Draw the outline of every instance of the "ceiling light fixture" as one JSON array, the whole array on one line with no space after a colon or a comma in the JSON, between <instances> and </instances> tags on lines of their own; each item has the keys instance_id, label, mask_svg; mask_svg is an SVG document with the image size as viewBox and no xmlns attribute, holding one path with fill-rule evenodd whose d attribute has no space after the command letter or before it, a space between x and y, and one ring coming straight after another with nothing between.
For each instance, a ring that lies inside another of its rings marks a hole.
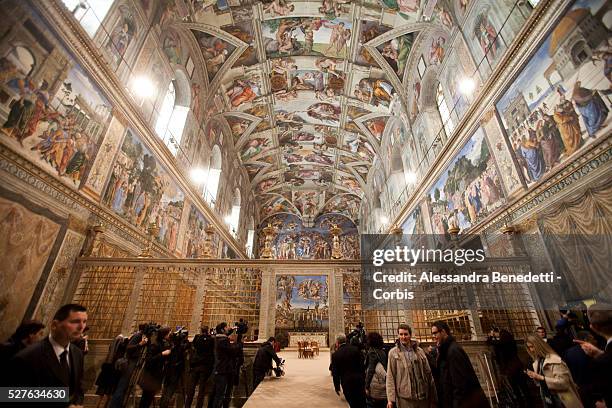
<instances>
[{"instance_id":1,"label":"ceiling light fixture","mask_svg":"<svg viewBox=\"0 0 612 408\"><path fill-rule=\"evenodd\" d=\"M467 96L470 96L474 91L476 87L476 83L475 82L472 78L468 77L463 77L459 82L459 91L463 94Z\"/></svg>"},{"instance_id":2,"label":"ceiling light fixture","mask_svg":"<svg viewBox=\"0 0 612 408\"><path fill-rule=\"evenodd\" d=\"M199 185L203 183L205 183L204 182L206 178L206 173L204 169L199 168L195 168L190 171L190 175L193 182Z\"/></svg>"},{"instance_id":3,"label":"ceiling light fixture","mask_svg":"<svg viewBox=\"0 0 612 408\"><path fill-rule=\"evenodd\" d=\"M143 98L148 98L153 96L155 89L154 85L148 77L144 76L136 76L132 81L132 89L136 96Z\"/></svg>"}]
</instances>

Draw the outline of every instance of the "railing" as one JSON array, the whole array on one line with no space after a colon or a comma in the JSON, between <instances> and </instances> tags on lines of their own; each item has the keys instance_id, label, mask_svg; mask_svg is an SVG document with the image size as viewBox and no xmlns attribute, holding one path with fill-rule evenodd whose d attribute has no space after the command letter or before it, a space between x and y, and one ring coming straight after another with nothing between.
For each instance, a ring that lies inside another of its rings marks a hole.
<instances>
[{"instance_id":1,"label":"railing","mask_svg":"<svg viewBox=\"0 0 612 408\"><path fill-rule=\"evenodd\" d=\"M414 336L422 340L430 340L430 324L437 320L447 321L459 339L470 340L482 339L491 326L512 327L517 336L532 332L538 323L529 291L524 284L480 285L471 290L468 285L454 284L420 285L414 288L417 300L407 305L393 300L374 305L363 304L364 271L360 261L330 260L302 261L294 260L198 260L80 258L75 267L80 278L73 299L89 308L90 338L112 338L120 333L127 334L135 330L138 323L152 321L172 327L185 326L193 331L203 325L213 327L221 321L232 323L242 318L249 322L251 339L257 329L276 326L277 314L284 310L278 299L278 277L282 275L326 276L326 301L317 311L321 320L326 320L331 330L350 330L361 320L370 331L378 331L387 339L394 339L398 323L410 322ZM458 270L464 274L476 270L484 274L494 270L507 274L523 273L530 267L525 258L494 258L473 266L465 266ZM402 264L402 268L418 274L428 270L438 274L448 272L449 264L418 264L413 267ZM507 309L490 306L496 299L503 299ZM463 309L446 306L451 304L472 305ZM444 298L451 299L458 303L444 303ZM260 316L266 316L267 322L260 322Z\"/></svg>"}]
</instances>

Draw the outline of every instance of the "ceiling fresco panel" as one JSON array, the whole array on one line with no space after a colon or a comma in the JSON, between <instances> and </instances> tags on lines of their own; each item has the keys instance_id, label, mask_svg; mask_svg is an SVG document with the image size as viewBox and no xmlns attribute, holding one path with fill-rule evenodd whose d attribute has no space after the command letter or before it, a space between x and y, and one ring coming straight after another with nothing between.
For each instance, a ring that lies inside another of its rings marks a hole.
<instances>
[{"instance_id":1,"label":"ceiling fresco panel","mask_svg":"<svg viewBox=\"0 0 612 408\"><path fill-rule=\"evenodd\" d=\"M279 213L292 213L309 225L317 215L328 213L342 214L356 221L364 194L365 182L381 150L388 120L407 106L407 86L413 86L413 80L404 83L411 52L423 53L427 65L445 65L447 58L449 31L457 22L449 0L363 0L359 3L345 0L295 1L281 0L213 0L201 2L187 2L188 15L182 16L183 22L171 25L178 28L182 23L202 52L199 76L208 79L205 90L202 86L203 118L221 114L227 120L238 160L245 169L260 206L260 219ZM164 37L164 52L170 60L185 63L185 46L169 30ZM416 37L430 27L434 27L425 42L413 47ZM210 133L208 138L215 140L218 135Z\"/></svg>"}]
</instances>

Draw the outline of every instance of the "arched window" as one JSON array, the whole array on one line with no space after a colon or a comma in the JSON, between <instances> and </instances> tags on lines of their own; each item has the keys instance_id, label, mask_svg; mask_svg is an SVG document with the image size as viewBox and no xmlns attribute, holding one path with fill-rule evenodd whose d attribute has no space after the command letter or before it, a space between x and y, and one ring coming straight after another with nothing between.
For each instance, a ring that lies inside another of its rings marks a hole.
<instances>
[{"instance_id":1,"label":"arched window","mask_svg":"<svg viewBox=\"0 0 612 408\"><path fill-rule=\"evenodd\" d=\"M204 187L204 191L203 193L205 201L206 201L213 206L215 205L221 172L222 166L222 157L220 149L218 145L215 145L212 150L208 173Z\"/></svg>"},{"instance_id":2,"label":"arched window","mask_svg":"<svg viewBox=\"0 0 612 408\"><path fill-rule=\"evenodd\" d=\"M254 220L252 214L249 219L246 247L247 254L251 259L253 256L254 239L255 235Z\"/></svg>"},{"instance_id":3,"label":"arched window","mask_svg":"<svg viewBox=\"0 0 612 408\"><path fill-rule=\"evenodd\" d=\"M164 142L175 157L179 149L189 110L189 102L186 102L191 98L181 97L177 92L176 86L179 80L175 80L170 82L165 96L159 111L157 120L155 126L155 130L158 135Z\"/></svg>"},{"instance_id":4,"label":"arched window","mask_svg":"<svg viewBox=\"0 0 612 408\"><path fill-rule=\"evenodd\" d=\"M93 38L112 5L114 1L108 0L62 0L64 4L77 20L91 38Z\"/></svg>"},{"instance_id":5,"label":"arched window","mask_svg":"<svg viewBox=\"0 0 612 408\"><path fill-rule=\"evenodd\" d=\"M438 108L442 121L446 135L449 136L451 135L455 127L455 123L453 121L451 117L450 110L447 103L440 83L438 83L436 95L436 100Z\"/></svg>"},{"instance_id":6,"label":"arched window","mask_svg":"<svg viewBox=\"0 0 612 408\"><path fill-rule=\"evenodd\" d=\"M240 219L241 203L241 195L240 190L236 187L234 194L234 198L232 204L231 212L228 221L230 232L236 237L238 233L239 223Z\"/></svg>"}]
</instances>

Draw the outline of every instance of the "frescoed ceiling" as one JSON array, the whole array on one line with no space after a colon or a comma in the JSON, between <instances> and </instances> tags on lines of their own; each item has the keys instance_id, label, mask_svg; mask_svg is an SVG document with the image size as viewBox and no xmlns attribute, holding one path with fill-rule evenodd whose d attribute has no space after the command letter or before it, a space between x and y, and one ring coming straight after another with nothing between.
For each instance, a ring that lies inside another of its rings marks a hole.
<instances>
[{"instance_id":1,"label":"frescoed ceiling","mask_svg":"<svg viewBox=\"0 0 612 408\"><path fill-rule=\"evenodd\" d=\"M224 116L231 130L238 157L247 172L260 205L261 219L280 212L293 213L308 221L323 213L343 213L356 222L368 172L379 154L385 125L389 117L405 111L405 87L408 58L418 36L432 25L432 11L436 5L436 0L361 0L287 1L204 0L188 2L182 25L188 28L202 52L204 77L208 79L208 100L224 100Z\"/></svg>"}]
</instances>

